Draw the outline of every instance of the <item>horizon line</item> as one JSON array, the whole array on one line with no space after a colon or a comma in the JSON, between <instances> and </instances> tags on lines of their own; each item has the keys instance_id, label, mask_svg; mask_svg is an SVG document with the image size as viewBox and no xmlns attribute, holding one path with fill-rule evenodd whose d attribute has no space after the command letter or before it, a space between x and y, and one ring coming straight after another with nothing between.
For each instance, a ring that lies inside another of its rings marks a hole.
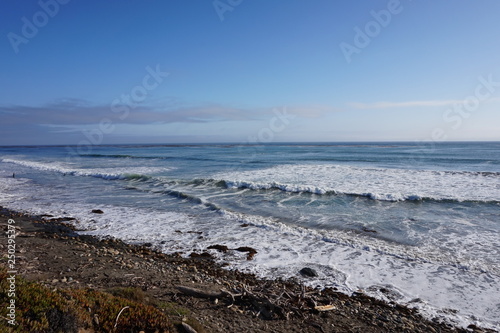
<instances>
[{"instance_id":1,"label":"horizon line","mask_svg":"<svg viewBox=\"0 0 500 333\"><path fill-rule=\"evenodd\" d=\"M225 145L259 146L266 145L293 144L371 144L384 143L427 144L431 143L435 144L458 143L500 143L500 139L498 140L455 140L437 141L427 140L423 141L415 140L410 141L406 140L392 140L346 141L287 141L265 142L244 142L238 141L230 142L232 141L222 142L184 142L176 143L172 142L158 143L119 143L101 144L91 145L97 147L124 146L180 146ZM6 144L0 144L1 148L8 147L78 147L78 144L22 144L18 145Z\"/></svg>"}]
</instances>

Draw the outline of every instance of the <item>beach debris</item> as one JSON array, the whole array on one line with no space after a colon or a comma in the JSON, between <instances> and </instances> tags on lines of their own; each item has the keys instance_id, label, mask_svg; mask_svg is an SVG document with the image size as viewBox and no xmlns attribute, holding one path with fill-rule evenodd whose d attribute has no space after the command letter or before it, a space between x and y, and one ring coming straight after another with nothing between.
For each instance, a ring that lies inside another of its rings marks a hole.
<instances>
[{"instance_id":1,"label":"beach debris","mask_svg":"<svg viewBox=\"0 0 500 333\"><path fill-rule=\"evenodd\" d=\"M130 308L129 306L125 306L125 308L124 306L118 314L116 318L114 327L116 330L116 326L117 328L119 318L123 311Z\"/></svg>"},{"instance_id":2,"label":"beach debris","mask_svg":"<svg viewBox=\"0 0 500 333\"><path fill-rule=\"evenodd\" d=\"M318 276L317 272L313 269L308 267L303 267L299 272L301 275L309 277L316 277Z\"/></svg>"},{"instance_id":3,"label":"beach debris","mask_svg":"<svg viewBox=\"0 0 500 333\"><path fill-rule=\"evenodd\" d=\"M330 311L336 309L336 307L335 306L330 304L331 305L315 306L314 309L321 312Z\"/></svg>"},{"instance_id":4,"label":"beach debris","mask_svg":"<svg viewBox=\"0 0 500 333\"><path fill-rule=\"evenodd\" d=\"M91 212L95 214L103 214L104 212L102 210L98 209L93 209Z\"/></svg>"},{"instance_id":5,"label":"beach debris","mask_svg":"<svg viewBox=\"0 0 500 333\"><path fill-rule=\"evenodd\" d=\"M214 249L221 252L225 252L224 253L228 251L230 249L227 246L223 245L215 244L217 245L212 245L207 248L208 249Z\"/></svg>"},{"instance_id":6,"label":"beach debris","mask_svg":"<svg viewBox=\"0 0 500 333\"><path fill-rule=\"evenodd\" d=\"M188 333L197 333L197 331L188 324L184 322L182 322L182 326L185 332Z\"/></svg>"},{"instance_id":7,"label":"beach debris","mask_svg":"<svg viewBox=\"0 0 500 333\"><path fill-rule=\"evenodd\" d=\"M16 237L22 237L26 238L31 237L35 237L36 235L32 233L30 233L18 232L20 233L16 233Z\"/></svg>"},{"instance_id":8,"label":"beach debris","mask_svg":"<svg viewBox=\"0 0 500 333\"><path fill-rule=\"evenodd\" d=\"M241 224L240 227L244 227L242 228L248 227L251 225L247 223L243 223L245 224Z\"/></svg>"},{"instance_id":9,"label":"beach debris","mask_svg":"<svg viewBox=\"0 0 500 333\"><path fill-rule=\"evenodd\" d=\"M254 287L248 285L242 284L240 286L229 291L225 289L221 289L220 292L209 291L183 286L176 286L177 289L186 295L199 298L206 298L230 301L232 303L226 308L230 308L238 312L242 313L244 312L238 309L239 306L247 306L253 309L256 317L261 316L266 319L278 318L289 319L283 307L287 302L287 298L284 295L286 291L282 291L281 295L269 295L266 286Z\"/></svg>"},{"instance_id":10,"label":"beach debris","mask_svg":"<svg viewBox=\"0 0 500 333\"><path fill-rule=\"evenodd\" d=\"M199 298L220 298L224 296L224 293L220 291L221 292L207 291L198 289L190 287L182 286L176 286L177 289L181 292L187 295Z\"/></svg>"},{"instance_id":11,"label":"beach debris","mask_svg":"<svg viewBox=\"0 0 500 333\"><path fill-rule=\"evenodd\" d=\"M100 323L99 319L98 314L94 314L93 319L93 321L94 325L98 327L100 324Z\"/></svg>"},{"instance_id":12,"label":"beach debris","mask_svg":"<svg viewBox=\"0 0 500 333\"><path fill-rule=\"evenodd\" d=\"M64 221L73 221L77 219L73 217L60 217L58 218L49 218L48 221L51 222L58 222L60 223Z\"/></svg>"}]
</instances>

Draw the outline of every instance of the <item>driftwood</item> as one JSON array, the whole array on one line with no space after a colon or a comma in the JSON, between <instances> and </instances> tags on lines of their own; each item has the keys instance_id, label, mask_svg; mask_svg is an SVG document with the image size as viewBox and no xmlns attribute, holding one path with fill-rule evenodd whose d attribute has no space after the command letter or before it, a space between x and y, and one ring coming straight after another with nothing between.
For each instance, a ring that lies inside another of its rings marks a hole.
<instances>
[{"instance_id":1,"label":"driftwood","mask_svg":"<svg viewBox=\"0 0 500 333\"><path fill-rule=\"evenodd\" d=\"M314 309L321 312L328 311L330 311L335 309L337 308L333 305L325 305L323 306L315 306Z\"/></svg>"},{"instance_id":2,"label":"driftwood","mask_svg":"<svg viewBox=\"0 0 500 333\"><path fill-rule=\"evenodd\" d=\"M131 307L127 306L123 308L122 308L120 312L118 314L116 318L114 327L115 329L116 330L118 323L119 318L123 311L130 308Z\"/></svg>"},{"instance_id":3,"label":"driftwood","mask_svg":"<svg viewBox=\"0 0 500 333\"><path fill-rule=\"evenodd\" d=\"M183 293L187 295L199 298L220 298L226 295L222 292L206 291L189 287L183 286L176 286L177 289Z\"/></svg>"},{"instance_id":4,"label":"driftwood","mask_svg":"<svg viewBox=\"0 0 500 333\"><path fill-rule=\"evenodd\" d=\"M231 292L221 288L220 292L209 291L183 286L177 286L176 288L181 292L189 296L200 298L222 299L225 298L232 303L227 307L231 307L236 304L242 304L251 305L255 310L256 316L262 316L269 319L275 314L280 317L288 319L288 316L282 307L280 297L275 295L268 295L264 290L251 290L248 286L244 285L241 288L233 290L236 292Z\"/></svg>"},{"instance_id":5,"label":"driftwood","mask_svg":"<svg viewBox=\"0 0 500 333\"><path fill-rule=\"evenodd\" d=\"M187 323L183 322L182 321L182 326L185 332L188 333L197 333L197 331L189 325Z\"/></svg>"},{"instance_id":6,"label":"driftwood","mask_svg":"<svg viewBox=\"0 0 500 333\"><path fill-rule=\"evenodd\" d=\"M266 319L270 319L279 318L288 320L291 315L295 317L305 319L309 313L330 311L336 309L336 306L332 304L323 305L327 299L321 296L321 291L317 290L307 290L305 286L300 286L292 284L282 289L275 289L272 282L257 286L251 286L244 284L240 284L227 289L223 288L218 291L203 290L185 286L177 286L177 289L184 294L192 297L214 299L225 302L228 308L233 308L237 311L242 308L245 308L253 313L257 317L262 317Z\"/></svg>"}]
</instances>

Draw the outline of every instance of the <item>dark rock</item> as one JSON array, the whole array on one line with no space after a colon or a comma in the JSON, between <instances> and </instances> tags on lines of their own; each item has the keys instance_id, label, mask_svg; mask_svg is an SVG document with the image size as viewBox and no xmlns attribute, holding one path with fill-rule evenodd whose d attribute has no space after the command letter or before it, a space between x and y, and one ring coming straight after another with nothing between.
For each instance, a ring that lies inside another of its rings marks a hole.
<instances>
[{"instance_id":1,"label":"dark rock","mask_svg":"<svg viewBox=\"0 0 500 333\"><path fill-rule=\"evenodd\" d=\"M362 231L372 233L377 233L377 231L372 229L370 229L366 227L362 227Z\"/></svg>"},{"instance_id":2,"label":"dark rock","mask_svg":"<svg viewBox=\"0 0 500 333\"><path fill-rule=\"evenodd\" d=\"M217 245L212 245L207 248L210 249L214 249L224 253L228 251L230 249L227 246L223 245L215 244Z\"/></svg>"},{"instance_id":3,"label":"dark rock","mask_svg":"<svg viewBox=\"0 0 500 333\"><path fill-rule=\"evenodd\" d=\"M389 320L386 316L382 315L378 315L377 318L379 320L385 322L389 322Z\"/></svg>"},{"instance_id":4,"label":"dark rock","mask_svg":"<svg viewBox=\"0 0 500 333\"><path fill-rule=\"evenodd\" d=\"M306 267L302 269L299 272L301 275L309 277L316 277L318 276L317 272L314 269Z\"/></svg>"},{"instance_id":5,"label":"dark rock","mask_svg":"<svg viewBox=\"0 0 500 333\"><path fill-rule=\"evenodd\" d=\"M467 326L467 330L468 329L475 331L482 332L482 330L477 326L473 324L469 324L471 325Z\"/></svg>"},{"instance_id":6,"label":"dark rock","mask_svg":"<svg viewBox=\"0 0 500 333\"><path fill-rule=\"evenodd\" d=\"M57 222L68 221L76 220L76 218L70 217L62 217L60 218L51 218L47 221L53 222Z\"/></svg>"},{"instance_id":7,"label":"dark rock","mask_svg":"<svg viewBox=\"0 0 500 333\"><path fill-rule=\"evenodd\" d=\"M102 210L98 209L95 209L91 211L92 213L99 214L103 214L104 212Z\"/></svg>"},{"instance_id":8,"label":"dark rock","mask_svg":"<svg viewBox=\"0 0 500 333\"><path fill-rule=\"evenodd\" d=\"M143 246L148 247L154 246L152 245L154 244L147 242L149 243L144 243Z\"/></svg>"},{"instance_id":9,"label":"dark rock","mask_svg":"<svg viewBox=\"0 0 500 333\"><path fill-rule=\"evenodd\" d=\"M235 250L241 252L248 252L247 259L248 260L252 260L255 255L257 252L258 251L253 248L249 247L240 247L233 250Z\"/></svg>"},{"instance_id":10,"label":"dark rock","mask_svg":"<svg viewBox=\"0 0 500 333\"><path fill-rule=\"evenodd\" d=\"M241 252L257 253L257 250L253 249L255 248L247 247L240 247L233 250L235 250Z\"/></svg>"},{"instance_id":11,"label":"dark rock","mask_svg":"<svg viewBox=\"0 0 500 333\"><path fill-rule=\"evenodd\" d=\"M243 224L241 224L240 227L249 227L249 224L245 223Z\"/></svg>"},{"instance_id":12,"label":"dark rock","mask_svg":"<svg viewBox=\"0 0 500 333\"><path fill-rule=\"evenodd\" d=\"M200 253L196 253L194 252L190 254L190 257L193 258L207 258L211 259L213 258L211 254L207 252Z\"/></svg>"}]
</instances>

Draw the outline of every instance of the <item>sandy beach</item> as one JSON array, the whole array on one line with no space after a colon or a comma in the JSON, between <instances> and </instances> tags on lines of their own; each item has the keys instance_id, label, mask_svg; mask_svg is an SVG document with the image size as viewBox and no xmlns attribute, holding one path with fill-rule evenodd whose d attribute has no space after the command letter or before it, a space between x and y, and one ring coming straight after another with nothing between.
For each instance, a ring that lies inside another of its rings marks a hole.
<instances>
[{"instance_id":1,"label":"sandy beach","mask_svg":"<svg viewBox=\"0 0 500 333\"><path fill-rule=\"evenodd\" d=\"M116 239L99 239L88 236L79 236L65 219L55 219L48 216L29 216L2 208L0 222L7 232L9 219L15 221L15 259L16 281L21 279L34 282L52 291L64 293L68 290L92 290L127 298L131 301L151 306L165 315L170 324L164 331L187 332L191 329L197 332L469 332L487 332L479 328L472 326L465 330L426 320L410 309L394 304L388 304L357 293L350 297L330 289L319 290L303 287L296 281L270 281L260 280L251 275L224 269L215 263L206 252L190 254L189 259L180 255L167 255L153 251L145 244L141 246L128 245ZM77 332L105 332L106 321L118 324L115 313L110 319L89 306L88 314L95 319L75 321L70 330ZM17 300L16 322L26 324L29 305ZM141 331L148 332L161 331L144 321L141 327L116 327L117 331ZM0 248L6 253L2 257L2 266L7 268L7 246L9 233L5 232ZM9 325L5 319L2 323L2 331L23 331L22 327ZM6 290L2 290L2 303L10 301ZM126 322L130 312L124 311L118 320ZM5 304L2 308L2 317L7 320ZM116 290L128 290L128 293L117 293ZM51 325L53 331L57 332L57 325ZM251 250L247 249L251 260Z\"/></svg>"}]
</instances>

